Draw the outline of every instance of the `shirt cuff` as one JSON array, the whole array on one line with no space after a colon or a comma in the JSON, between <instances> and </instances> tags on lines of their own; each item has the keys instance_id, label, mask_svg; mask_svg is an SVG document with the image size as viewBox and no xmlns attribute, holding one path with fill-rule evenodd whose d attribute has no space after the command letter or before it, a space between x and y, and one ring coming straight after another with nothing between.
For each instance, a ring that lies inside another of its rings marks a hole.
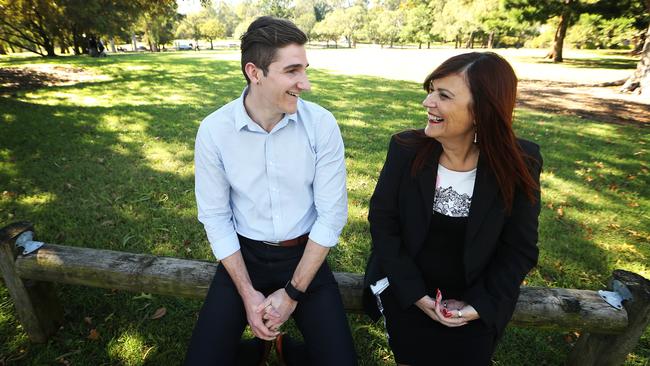
<instances>
[{"instance_id":1,"label":"shirt cuff","mask_svg":"<svg viewBox=\"0 0 650 366\"><path fill-rule=\"evenodd\" d=\"M309 236L310 239L320 245L326 247L332 247L336 245L338 241L340 233L332 230L323 225L316 221L312 227Z\"/></svg>"},{"instance_id":2,"label":"shirt cuff","mask_svg":"<svg viewBox=\"0 0 650 366\"><path fill-rule=\"evenodd\" d=\"M231 255L240 249L240 245L238 237L235 231L232 232L223 237L218 238L208 232L207 233L208 239L210 243L211 248L214 255L219 261Z\"/></svg>"}]
</instances>

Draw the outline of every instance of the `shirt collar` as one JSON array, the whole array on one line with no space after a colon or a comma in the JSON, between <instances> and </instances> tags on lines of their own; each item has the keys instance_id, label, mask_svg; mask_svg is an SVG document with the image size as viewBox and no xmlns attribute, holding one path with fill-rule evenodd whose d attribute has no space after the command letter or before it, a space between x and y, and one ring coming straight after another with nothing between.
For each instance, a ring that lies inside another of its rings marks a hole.
<instances>
[{"instance_id":1,"label":"shirt collar","mask_svg":"<svg viewBox=\"0 0 650 366\"><path fill-rule=\"evenodd\" d=\"M250 131L264 131L261 127L251 119L246 110L244 103L245 98L248 92L248 85L243 90L241 95L237 101L237 111L235 119L235 126L238 131L247 126ZM283 117L274 128L274 130L278 130L284 127L291 121L297 122L297 112L290 114L285 114Z\"/></svg>"}]
</instances>

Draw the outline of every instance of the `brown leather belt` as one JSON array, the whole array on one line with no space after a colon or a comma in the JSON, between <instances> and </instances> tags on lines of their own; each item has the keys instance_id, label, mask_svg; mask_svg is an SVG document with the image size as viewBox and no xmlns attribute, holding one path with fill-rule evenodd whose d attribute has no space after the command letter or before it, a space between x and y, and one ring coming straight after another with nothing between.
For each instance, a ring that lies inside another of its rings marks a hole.
<instances>
[{"instance_id":1,"label":"brown leather belt","mask_svg":"<svg viewBox=\"0 0 650 366\"><path fill-rule=\"evenodd\" d=\"M295 246L304 245L306 244L309 238L309 233L306 233L296 238L282 241L275 242L269 241L262 241L263 243L274 246L285 247L291 247Z\"/></svg>"}]
</instances>

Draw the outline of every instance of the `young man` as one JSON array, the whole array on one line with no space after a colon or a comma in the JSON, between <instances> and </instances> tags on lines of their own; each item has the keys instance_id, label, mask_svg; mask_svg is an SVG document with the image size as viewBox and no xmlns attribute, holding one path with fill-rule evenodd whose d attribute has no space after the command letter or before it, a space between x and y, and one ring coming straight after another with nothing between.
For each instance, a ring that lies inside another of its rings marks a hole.
<instances>
[{"instance_id":1,"label":"young man","mask_svg":"<svg viewBox=\"0 0 650 366\"><path fill-rule=\"evenodd\" d=\"M195 156L196 191L199 220L203 223L214 255L221 260L196 324L186 359L186 365L238 365L250 352L242 351L240 338L247 323L257 338L268 341L277 339L281 325L292 315L305 340L306 360L293 361L302 365L356 365L356 355L337 285L325 259L330 247L335 245L347 218L344 149L339 129L332 114L318 105L300 99L300 94L311 89L306 72L308 65L304 45L307 40L306 35L288 20L262 16L253 22L241 39L241 67L248 84L240 97L211 114L202 122L196 139ZM280 358L289 358L286 342L275 341ZM264 362L258 358L253 363Z\"/></svg>"}]
</instances>

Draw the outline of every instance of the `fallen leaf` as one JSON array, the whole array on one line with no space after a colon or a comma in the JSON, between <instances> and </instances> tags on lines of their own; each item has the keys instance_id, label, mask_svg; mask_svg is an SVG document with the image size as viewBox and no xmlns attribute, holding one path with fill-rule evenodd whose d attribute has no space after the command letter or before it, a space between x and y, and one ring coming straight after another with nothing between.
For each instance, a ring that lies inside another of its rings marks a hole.
<instances>
[{"instance_id":1,"label":"fallen leaf","mask_svg":"<svg viewBox=\"0 0 650 366\"><path fill-rule=\"evenodd\" d=\"M160 307L162 308L158 308L150 318L152 320L158 319L163 317L166 313L166 308L164 307Z\"/></svg>"},{"instance_id":2,"label":"fallen leaf","mask_svg":"<svg viewBox=\"0 0 650 366\"><path fill-rule=\"evenodd\" d=\"M87 316L83 318L85 319L84 320L86 324L91 325L92 325L92 317Z\"/></svg>"},{"instance_id":3,"label":"fallen leaf","mask_svg":"<svg viewBox=\"0 0 650 366\"><path fill-rule=\"evenodd\" d=\"M629 202L627 205L627 206L632 207L639 207L639 204L636 202Z\"/></svg>"},{"instance_id":4,"label":"fallen leaf","mask_svg":"<svg viewBox=\"0 0 650 366\"><path fill-rule=\"evenodd\" d=\"M98 331L94 328L92 329L91 329L88 336L87 335L87 339L93 340L94 341L99 339L100 337L100 335Z\"/></svg>"},{"instance_id":5,"label":"fallen leaf","mask_svg":"<svg viewBox=\"0 0 650 366\"><path fill-rule=\"evenodd\" d=\"M558 208L556 212L557 212L557 214L559 217L563 217L564 215L564 211L562 207Z\"/></svg>"}]
</instances>

